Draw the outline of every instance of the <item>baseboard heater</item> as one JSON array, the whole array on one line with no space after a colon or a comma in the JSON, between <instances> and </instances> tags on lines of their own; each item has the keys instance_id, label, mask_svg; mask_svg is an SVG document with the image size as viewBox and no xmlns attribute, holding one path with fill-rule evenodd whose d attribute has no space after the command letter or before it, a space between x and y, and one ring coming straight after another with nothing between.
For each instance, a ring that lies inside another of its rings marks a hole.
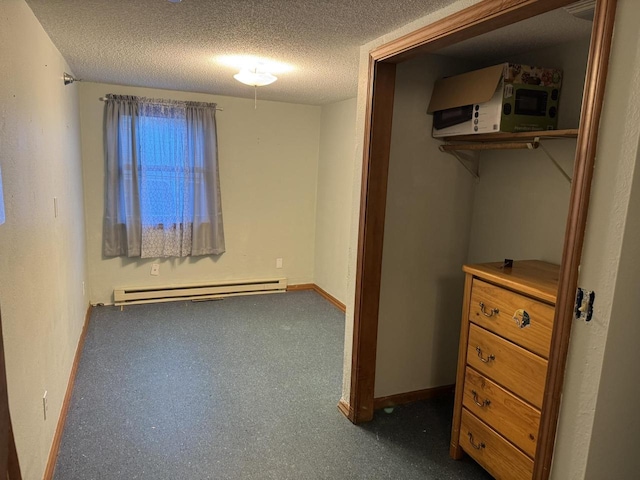
<instances>
[{"instance_id":1,"label":"baseboard heater","mask_svg":"<svg viewBox=\"0 0 640 480\"><path fill-rule=\"evenodd\" d=\"M116 306L186 300L204 300L228 297L228 296L249 295L284 292L287 287L287 280L283 278L275 279L248 280L164 286L114 288L114 302Z\"/></svg>"}]
</instances>

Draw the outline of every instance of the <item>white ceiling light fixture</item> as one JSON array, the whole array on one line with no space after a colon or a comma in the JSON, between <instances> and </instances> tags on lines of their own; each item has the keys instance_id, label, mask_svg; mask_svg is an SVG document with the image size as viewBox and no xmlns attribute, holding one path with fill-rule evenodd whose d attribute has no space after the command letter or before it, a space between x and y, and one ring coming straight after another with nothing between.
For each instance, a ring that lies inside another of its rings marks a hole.
<instances>
[{"instance_id":1,"label":"white ceiling light fixture","mask_svg":"<svg viewBox=\"0 0 640 480\"><path fill-rule=\"evenodd\" d=\"M293 65L278 61L269 58L250 55L223 55L212 58L212 60L222 65L239 70L246 69L250 71L257 69L258 71L267 72L276 75L292 72L295 69Z\"/></svg>"},{"instance_id":2,"label":"white ceiling light fixture","mask_svg":"<svg viewBox=\"0 0 640 480\"><path fill-rule=\"evenodd\" d=\"M277 80L277 77L270 73L262 70L261 66L252 68L254 69L242 68L239 73L234 75L234 78L238 81L246 85L253 86L254 88L254 109L257 109L257 87L267 86L273 83Z\"/></svg>"},{"instance_id":3,"label":"white ceiling light fixture","mask_svg":"<svg viewBox=\"0 0 640 480\"><path fill-rule=\"evenodd\" d=\"M270 72L266 71L263 63L260 62L252 68L242 67L239 73L235 74L234 78L238 81L246 85L254 87L254 109L257 109L257 87L267 86L275 82L278 78Z\"/></svg>"},{"instance_id":4,"label":"white ceiling light fixture","mask_svg":"<svg viewBox=\"0 0 640 480\"><path fill-rule=\"evenodd\" d=\"M269 85L273 83L277 80L277 77L270 73L265 71L260 71L260 69L256 67L253 70L245 68L241 69L239 73L234 75L235 79L240 82L247 85L256 87Z\"/></svg>"},{"instance_id":5,"label":"white ceiling light fixture","mask_svg":"<svg viewBox=\"0 0 640 480\"><path fill-rule=\"evenodd\" d=\"M212 59L220 64L239 70L239 72L233 76L236 80L246 85L254 87L254 106L257 106L257 87L261 87L269 85L275 82L279 78L273 74L279 74L291 72L296 68L293 65L263 57L248 55L223 55Z\"/></svg>"}]
</instances>

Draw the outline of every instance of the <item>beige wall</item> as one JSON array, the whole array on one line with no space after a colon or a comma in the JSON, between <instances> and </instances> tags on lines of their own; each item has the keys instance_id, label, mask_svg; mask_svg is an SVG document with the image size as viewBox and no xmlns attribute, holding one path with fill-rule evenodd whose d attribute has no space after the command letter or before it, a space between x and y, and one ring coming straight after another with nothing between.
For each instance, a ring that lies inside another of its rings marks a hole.
<instances>
[{"instance_id":1,"label":"beige wall","mask_svg":"<svg viewBox=\"0 0 640 480\"><path fill-rule=\"evenodd\" d=\"M380 397L455 383L460 309L450 307L461 302L464 280L461 265L465 263L468 249L474 185L473 177L450 155L439 151L440 141L433 139L431 135L433 117L425 113L434 83L439 77L465 72L465 63L436 56L428 56L398 65L397 69L385 222L376 365L375 396Z\"/></svg>"},{"instance_id":2,"label":"beige wall","mask_svg":"<svg viewBox=\"0 0 640 480\"><path fill-rule=\"evenodd\" d=\"M628 277L624 270L619 273L620 257L623 239L631 241L639 234L633 225L624 230L630 198L630 187L640 135L640 102L638 85L640 81L640 47L637 31L640 13L634 0L619 0L612 54L603 111L588 221L582 260L579 285L597 293L594 319L591 323L575 322L573 326L551 478L561 480L598 478L596 472L608 467L595 461L587 466L587 453L592 442L592 434L603 365L604 352L615 295L616 309L633 311L634 298L625 298L623 289L617 297L618 280L622 281ZM373 48L477 2L461 0L452 6L425 17L373 41L361 48L358 99L355 166L353 192L359 192L366 106L368 53ZM347 314L345 342L343 400L348 402L351 372L351 352L353 336L353 300L355 293L355 270L357 258L358 220L360 205L360 195L353 195L348 277ZM603 404L603 418L615 419L617 432L624 428L622 419ZM622 403L623 384L608 382L618 400ZM611 361L628 362L628 358L622 351L619 358ZM615 350L618 345L610 344L608 348ZM600 462L607 462L607 458L599 458Z\"/></svg>"},{"instance_id":3,"label":"beige wall","mask_svg":"<svg viewBox=\"0 0 640 480\"><path fill-rule=\"evenodd\" d=\"M88 265L92 302L111 303L113 288L117 286L147 286L235 279L254 279L285 276L291 284L313 282L316 194L320 121L320 107L261 101L255 110L253 100L202 94L92 83L82 83L80 90L80 109L85 192ZM107 93L126 94L162 98L216 102L225 110L217 113L221 188L226 246L226 252L218 257L207 256L182 259L145 259L103 258L101 251L104 200L103 103L97 99ZM150 276L151 263L160 263L160 276ZM283 258L283 269L276 269L276 258Z\"/></svg>"},{"instance_id":4,"label":"beige wall","mask_svg":"<svg viewBox=\"0 0 640 480\"><path fill-rule=\"evenodd\" d=\"M346 301L346 295L350 210L345 207L351 204L351 188L353 181L353 158L355 146L355 124L356 98L322 106L320 132L319 160L318 166L314 278L316 284L343 303Z\"/></svg>"},{"instance_id":5,"label":"beige wall","mask_svg":"<svg viewBox=\"0 0 640 480\"><path fill-rule=\"evenodd\" d=\"M489 151L481 153L480 168L480 180L476 188L468 263L500 261L505 258L520 259L538 259L557 264L561 261L571 185L540 149L534 151L522 150ZM544 146L561 164L571 177L576 144L574 139L545 141Z\"/></svg>"},{"instance_id":6,"label":"beige wall","mask_svg":"<svg viewBox=\"0 0 640 480\"><path fill-rule=\"evenodd\" d=\"M77 86L63 86L62 73L71 71L23 0L3 0L0 18L0 153L7 223L0 225L0 297L10 405L19 458L25 480L34 480L42 478L59 415L88 302L83 295L85 276L85 251ZM49 412L45 422L43 418L42 396L46 389L48 393ZM59 216L54 218L54 196L59 200Z\"/></svg>"}]
</instances>

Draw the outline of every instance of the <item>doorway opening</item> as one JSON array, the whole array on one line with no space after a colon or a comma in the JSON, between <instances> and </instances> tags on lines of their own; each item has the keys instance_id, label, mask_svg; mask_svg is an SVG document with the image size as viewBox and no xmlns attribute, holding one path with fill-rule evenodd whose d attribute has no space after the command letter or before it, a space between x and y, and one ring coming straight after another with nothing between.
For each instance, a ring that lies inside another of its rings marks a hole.
<instances>
[{"instance_id":1,"label":"doorway opening","mask_svg":"<svg viewBox=\"0 0 640 480\"><path fill-rule=\"evenodd\" d=\"M349 405L341 405L341 409L355 424L372 419L376 397L375 386L381 297L385 225L389 187L394 109L396 105L396 84L401 78L401 63L434 53L479 36L570 4L573 0L535 1L509 1L488 0L425 27L373 50L369 58L369 78L365 134L354 317L354 326ZM534 479L547 479L550 471L571 326L590 190L615 12L615 0L598 0L596 7L589 46L581 108L576 135L575 154L560 264L560 277L539 436L540 445L536 453ZM439 234L436 223L432 235Z\"/></svg>"}]
</instances>

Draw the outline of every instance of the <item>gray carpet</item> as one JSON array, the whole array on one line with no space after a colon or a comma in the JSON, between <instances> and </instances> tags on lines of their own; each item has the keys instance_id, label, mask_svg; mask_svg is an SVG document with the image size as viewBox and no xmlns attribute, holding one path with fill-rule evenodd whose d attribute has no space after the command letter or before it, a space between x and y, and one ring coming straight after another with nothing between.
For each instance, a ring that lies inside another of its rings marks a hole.
<instances>
[{"instance_id":1,"label":"gray carpet","mask_svg":"<svg viewBox=\"0 0 640 480\"><path fill-rule=\"evenodd\" d=\"M335 407L340 397L345 316L313 291L229 298L221 301L194 303L186 302L128 307L123 311L112 306L93 309L55 472L55 480L130 479L403 479L484 479L491 478L469 459L457 462L448 458L452 397L397 408L390 414L379 412L371 423L360 427L350 424Z\"/></svg>"}]
</instances>

